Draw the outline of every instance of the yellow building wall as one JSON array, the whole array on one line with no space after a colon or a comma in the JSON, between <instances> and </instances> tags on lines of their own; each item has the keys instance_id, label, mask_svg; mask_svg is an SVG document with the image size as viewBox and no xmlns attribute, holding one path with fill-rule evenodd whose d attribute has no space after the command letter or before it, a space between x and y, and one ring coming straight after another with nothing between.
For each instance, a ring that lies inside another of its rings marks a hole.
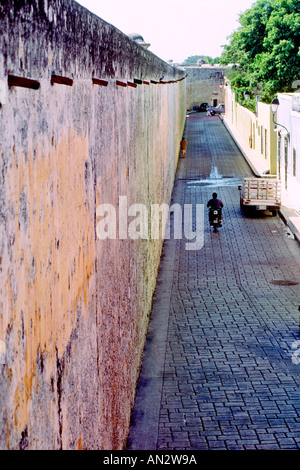
<instances>
[{"instance_id":1,"label":"yellow building wall","mask_svg":"<svg viewBox=\"0 0 300 470\"><path fill-rule=\"evenodd\" d=\"M277 147L276 132L274 132L275 125L272 118L272 113L269 105L258 101L256 113L252 112L235 101L234 93L227 87L227 95L226 118L230 124L237 133L245 148L249 150L249 154L251 154L253 161L257 163L257 167L263 169L264 172L268 172L274 176L277 172Z\"/></svg>"}]
</instances>

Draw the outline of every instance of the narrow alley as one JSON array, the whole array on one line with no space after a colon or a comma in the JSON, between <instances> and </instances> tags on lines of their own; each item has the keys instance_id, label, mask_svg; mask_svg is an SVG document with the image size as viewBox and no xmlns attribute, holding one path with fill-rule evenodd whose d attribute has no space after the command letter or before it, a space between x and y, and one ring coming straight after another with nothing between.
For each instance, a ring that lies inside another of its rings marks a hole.
<instances>
[{"instance_id":1,"label":"narrow alley","mask_svg":"<svg viewBox=\"0 0 300 470\"><path fill-rule=\"evenodd\" d=\"M219 117L211 117L199 113L188 116L185 134L188 144L187 157L180 159L171 203L188 204L205 204L205 246L199 251L185 251L185 240L166 240L164 245L133 414L127 450L252 450L300 449L300 362L298 356L300 345L299 313L300 295L300 246L289 234L280 218L265 214L244 215L240 209L238 187L244 176L251 176L251 170ZM215 235L209 228L206 205L213 192L217 192L224 205L224 224Z\"/></svg>"}]
</instances>

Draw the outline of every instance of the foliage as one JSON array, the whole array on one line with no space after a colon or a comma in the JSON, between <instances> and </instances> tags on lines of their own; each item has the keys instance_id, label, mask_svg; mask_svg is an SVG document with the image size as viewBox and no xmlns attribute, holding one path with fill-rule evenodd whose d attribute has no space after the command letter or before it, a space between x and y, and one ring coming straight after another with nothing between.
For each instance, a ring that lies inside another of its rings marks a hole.
<instances>
[{"instance_id":1,"label":"foliage","mask_svg":"<svg viewBox=\"0 0 300 470\"><path fill-rule=\"evenodd\" d=\"M209 64L213 65L219 62L219 58L213 58L209 56L199 55L193 55L195 56L190 56L186 59L184 61L181 65L183 66L196 65L197 65L197 62L200 61L204 64Z\"/></svg>"},{"instance_id":2,"label":"foliage","mask_svg":"<svg viewBox=\"0 0 300 470\"><path fill-rule=\"evenodd\" d=\"M239 64L230 79L232 87L239 93L240 99L246 89L251 93L252 99L247 103L252 107L258 94L261 100L270 103L276 93L280 92L293 91L293 82L300 79L300 0L257 0L251 8L240 14L239 21L241 26L230 35L228 45L223 46L224 50L220 59L220 64L225 65L231 63Z\"/></svg>"}]
</instances>

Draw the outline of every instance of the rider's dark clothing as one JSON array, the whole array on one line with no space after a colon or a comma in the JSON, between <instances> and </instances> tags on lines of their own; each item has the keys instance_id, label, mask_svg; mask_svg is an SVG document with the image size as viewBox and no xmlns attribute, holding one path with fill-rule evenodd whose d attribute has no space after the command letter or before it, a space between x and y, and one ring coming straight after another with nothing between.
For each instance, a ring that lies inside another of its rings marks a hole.
<instances>
[{"instance_id":1,"label":"rider's dark clothing","mask_svg":"<svg viewBox=\"0 0 300 470\"><path fill-rule=\"evenodd\" d=\"M212 220L211 216L212 218L211 210L216 209L218 209L220 212L219 217L221 221L222 219L222 214L223 202L220 200L216 198L215 198L208 200L207 207L211 208L210 209L209 214L209 218L210 222Z\"/></svg>"},{"instance_id":2,"label":"rider's dark clothing","mask_svg":"<svg viewBox=\"0 0 300 470\"><path fill-rule=\"evenodd\" d=\"M209 207L213 209L218 208L216 209L220 209L223 208L223 204L222 201L216 198L214 199L210 199L208 202L207 207Z\"/></svg>"}]
</instances>

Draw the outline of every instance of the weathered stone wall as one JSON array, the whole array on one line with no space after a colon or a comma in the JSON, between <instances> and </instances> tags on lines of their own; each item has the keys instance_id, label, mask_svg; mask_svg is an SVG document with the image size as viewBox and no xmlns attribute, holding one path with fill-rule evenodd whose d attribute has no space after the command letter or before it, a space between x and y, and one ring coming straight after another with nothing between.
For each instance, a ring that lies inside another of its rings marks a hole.
<instances>
[{"instance_id":1,"label":"weathered stone wall","mask_svg":"<svg viewBox=\"0 0 300 470\"><path fill-rule=\"evenodd\" d=\"M214 100L217 100L218 105L224 102L225 97L224 88L224 68L212 66L208 67L204 66L191 66L185 68L187 75L188 73L186 84L186 91L187 109L192 109L194 106L198 106L202 103L207 103L210 105L214 105Z\"/></svg>"},{"instance_id":2,"label":"weathered stone wall","mask_svg":"<svg viewBox=\"0 0 300 470\"><path fill-rule=\"evenodd\" d=\"M97 206L106 203L112 204L118 212L119 196L127 196L127 203L160 204L170 200L185 117L185 73L170 66L113 27L70 0L0 0L0 125L1 143L0 178L0 449L121 449L125 444L163 240L124 239L100 240L97 234ZM163 74L166 84L154 84ZM94 83L92 78L107 81ZM25 82L24 77L38 82ZM136 78L142 82L132 86Z\"/></svg>"}]
</instances>

